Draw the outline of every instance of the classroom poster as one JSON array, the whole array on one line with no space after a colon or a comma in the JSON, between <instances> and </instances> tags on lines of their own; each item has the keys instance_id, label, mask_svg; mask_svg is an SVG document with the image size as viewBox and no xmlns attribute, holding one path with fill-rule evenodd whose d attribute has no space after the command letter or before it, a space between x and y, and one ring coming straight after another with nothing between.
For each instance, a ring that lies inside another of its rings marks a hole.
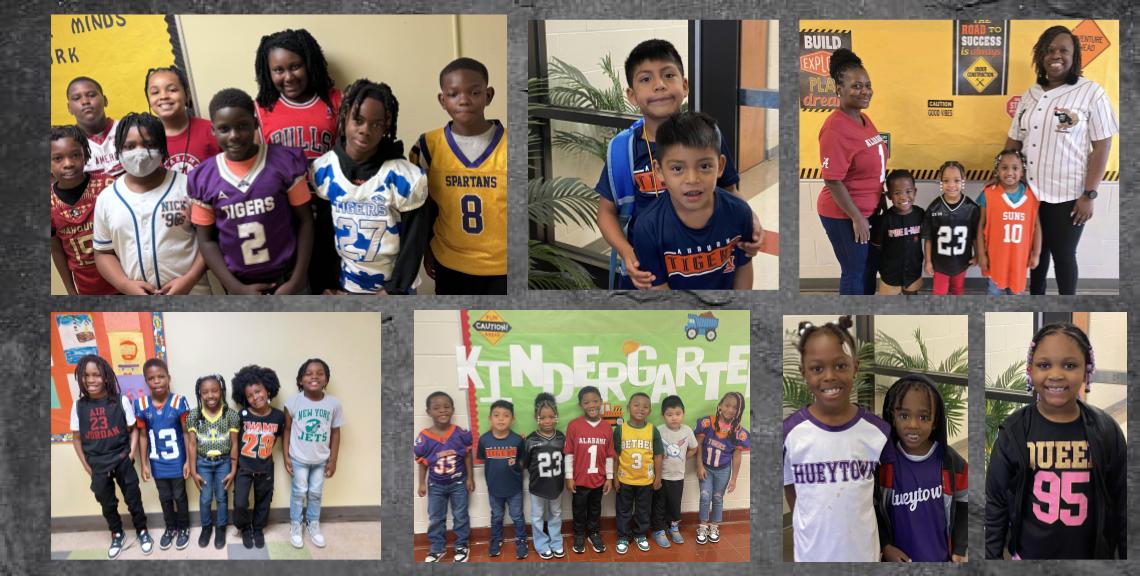
<instances>
[{"instance_id":1,"label":"classroom poster","mask_svg":"<svg viewBox=\"0 0 1140 576\"><path fill-rule=\"evenodd\" d=\"M137 375L143 375L143 364L145 363L143 337L142 333L137 331L129 332L109 332L108 337L111 353L111 364L116 374L120 376Z\"/></svg>"},{"instance_id":2,"label":"classroom poster","mask_svg":"<svg viewBox=\"0 0 1140 576\"><path fill-rule=\"evenodd\" d=\"M59 315L56 319L56 327L62 346L66 363L74 365L82 356L89 354L97 354L98 350L95 341L94 323L91 314L72 314L68 315Z\"/></svg>"}]
</instances>

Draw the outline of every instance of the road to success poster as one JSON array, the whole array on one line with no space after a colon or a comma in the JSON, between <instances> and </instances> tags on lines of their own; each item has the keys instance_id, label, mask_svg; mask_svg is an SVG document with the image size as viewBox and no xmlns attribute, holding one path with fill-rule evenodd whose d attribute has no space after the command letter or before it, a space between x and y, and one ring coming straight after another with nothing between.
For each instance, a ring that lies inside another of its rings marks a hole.
<instances>
[{"instance_id":1,"label":"road to success poster","mask_svg":"<svg viewBox=\"0 0 1140 576\"><path fill-rule=\"evenodd\" d=\"M827 72L831 54L840 47L850 48L861 58L873 84L874 94L867 112L881 133L889 134L891 154L888 169L909 169L921 180L933 180L937 167L949 159L964 163L969 181L987 180L992 170L994 155L1002 149L1019 98L1035 81L1031 49L1043 31L1054 25L1070 27L1082 46L1083 76L1100 84L1105 90L1121 123L1119 104L1120 73L1119 20L801 20L800 25L800 178L819 179L818 133L825 119L838 104L834 84ZM1115 139L1106 170L1105 181L1118 181L1120 140Z\"/></svg>"},{"instance_id":2,"label":"road to success poster","mask_svg":"<svg viewBox=\"0 0 1140 576\"><path fill-rule=\"evenodd\" d=\"M536 427L533 411L534 398L542 391L553 393L558 403L560 429L582 413L576 399L580 388L591 384L601 390L606 418L616 424L624 416L629 396L640 391L651 396L650 423L661 424L660 401L671 393L681 396L686 408L685 422L693 427L698 418L713 413L720 398L730 390L743 394L749 409L749 311L561 311L541 310L523 311L465 310L461 312L464 344L456 349L458 386L468 391L473 433L487 430L490 404L501 398L511 400L515 407L514 430L524 437ZM751 418L746 408L741 423L748 428Z\"/></svg>"}]
</instances>

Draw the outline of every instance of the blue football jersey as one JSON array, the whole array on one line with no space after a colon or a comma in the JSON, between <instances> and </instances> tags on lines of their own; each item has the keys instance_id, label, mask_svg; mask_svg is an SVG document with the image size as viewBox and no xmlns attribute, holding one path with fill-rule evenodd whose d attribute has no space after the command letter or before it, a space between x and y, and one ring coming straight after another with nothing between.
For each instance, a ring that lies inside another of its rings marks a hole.
<instances>
[{"instance_id":1,"label":"blue football jersey","mask_svg":"<svg viewBox=\"0 0 1140 576\"><path fill-rule=\"evenodd\" d=\"M137 399L134 403L135 417L141 432L147 435L149 450L148 456L152 474L156 478L181 478L183 466L186 459L186 451L182 423L182 419L189 411L188 402L184 396L171 393L162 408L155 408L149 396Z\"/></svg>"}]
</instances>

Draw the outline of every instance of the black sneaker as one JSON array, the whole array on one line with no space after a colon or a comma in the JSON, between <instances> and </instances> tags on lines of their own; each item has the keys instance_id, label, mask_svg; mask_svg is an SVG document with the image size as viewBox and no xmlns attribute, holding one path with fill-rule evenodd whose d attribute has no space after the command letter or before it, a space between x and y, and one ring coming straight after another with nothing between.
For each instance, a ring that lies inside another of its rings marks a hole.
<instances>
[{"instance_id":1,"label":"black sneaker","mask_svg":"<svg viewBox=\"0 0 1140 576\"><path fill-rule=\"evenodd\" d=\"M144 555L149 555L153 550L154 542L147 529L137 532L138 541L140 545L140 549Z\"/></svg>"},{"instance_id":2,"label":"black sneaker","mask_svg":"<svg viewBox=\"0 0 1140 576\"><path fill-rule=\"evenodd\" d=\"M469 549L465 547L459 547L457 546L454 551L454 563L464 563L468 561L469 555Z\"/></svg>"},{"instance_id":3,"label":"black sneaker","mask_svg":"<svg viewBox=\"0 0 1140 576\"><path fill-rule=\"evenodd\" d=\"M213 528L210 524L202 527L200 535L198 542L199 547L204 548L208 546L210 542L213 530Z\"/></svg>"},{"instance_id":4,"label":"black sneaker","mask_svg":"<svg viewBox=\"0 0 1140 576\"><path fill-rule=\"evenodd\" d=\"M255 529L253 532L253 537L254 543L257 548L264 548L265 544L264 532L260 529Z\"/></svg>"},{"instance_id":5,"label":"black sneaker","mask_svg":"<svg viewBox=\"0 0 1140 576\"><path fill-rule=\"evenodd\" d=\"M247 549L252 549L254 546L253 536L253 532L251 528L246 529L242 530L242 538L243 546Z\"/></svg>"},{"instance_id":6,"label":"black sneaker","mask_svg":"<svg viewBox=\"0 0 1140 576\"><path fill-rule=\"evenodd\" d=\"M112 540L107 553L109 559L114 559L119 555L123 547L124 539L124 535L122 532L112 533Z\"/></svg>"},{"instance_id":7,"label":"black sneaker","mask_svg":"<svg viewBox=\"0 0 1140 576\"><path fill-rule=\"evenodd\" d=\"M226 526L218 526L215 530L215 542L214 544L216 549L223 549L226 545Z\"/></svg>"},{"instance_id":8,"label":"black sneaker","mask_svg":"<svg viewBox=\"0 0 1140 576\"><path fill-rule=\"evenodd\" d=\"M589 539L592 549L597 553L602 553L606 551L606 547L604 543L600 534L595 532L589 535Z\"/></svg>"},{"instance_id":9,"label":"black sneaker","mask_svg":"<svg viewBox=\"0 0 1140 576\"><path fill-rule=\"evenodd\" d=\"M424 561L426 563L437 563L445 556L446 552L437 553L429 552Z\"/></svg>"},{"instance_id":10,"label":"black sneaker","mask_svg":"<svg viewBox=\"0 0 1140 576\"><path fill-rule=\"evenodd\" d=\"M489 543L488 554L489 557L498 557L501 553L501 540L493 540Z\"/></svg>"},{"instance_id":11,"label":"black sneaker","mask_svg":"<svg viewBox=\"0 0 1140 576\"><path fill-rule=\"evenodd\" d=\"M160 549L165 550L169 549L171 546L176 534L176 530L170 528L166 528L160 539L159 544Z\"/></svg>"},{"instance_id":12,"label":"black sneaker","mask_svg":"<svg viewBox=\"0 0 1140 576\"><path fill-rule=\"evenodd\" d=\"M584 553L585 549L585 538L580 535L575 535L573 541L572 549L574 553L580 554Z\"/></svg>"},{"instance_id":13,"label":"black sneaker","mask_svg":"<svg viewBox=\"0 0 1140 576\"><path fill-rule=\"evenodd\" d=\"M176 536L175 546L177 550L181 550L185 549L189 545L190 537L190 530L186 528L178 530Z\"/></svg>"},{"instance_id":14,"label":"black sneaker","mask_svg":"<svg viewBox=\"0 0 1140 576\"><path fill-rule=\"evenodd\" d=\"M516 541L516 559L521 560L527 558L529 552L529 548L528 544L526 540Z\"/></svg>"}]
</instances>

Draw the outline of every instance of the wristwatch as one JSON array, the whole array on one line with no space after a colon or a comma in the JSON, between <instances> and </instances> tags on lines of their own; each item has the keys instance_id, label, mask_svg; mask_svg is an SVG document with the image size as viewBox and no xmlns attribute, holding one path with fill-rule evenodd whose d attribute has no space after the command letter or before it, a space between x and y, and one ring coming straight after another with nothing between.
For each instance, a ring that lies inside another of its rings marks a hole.
<instances>
[{"instance_id":1,"label":"wristwatch","mask_svg":"<svg viewBox=\"0 0 1140 576\"><path fill-rule=\"evenodd\" d=\"M1097 198L1098 194L1097 190L1093 189L1094 190L1085 190L1082 195L1087 198L1091 200L1095 200Z\"/></svg>"}]
</instances>

